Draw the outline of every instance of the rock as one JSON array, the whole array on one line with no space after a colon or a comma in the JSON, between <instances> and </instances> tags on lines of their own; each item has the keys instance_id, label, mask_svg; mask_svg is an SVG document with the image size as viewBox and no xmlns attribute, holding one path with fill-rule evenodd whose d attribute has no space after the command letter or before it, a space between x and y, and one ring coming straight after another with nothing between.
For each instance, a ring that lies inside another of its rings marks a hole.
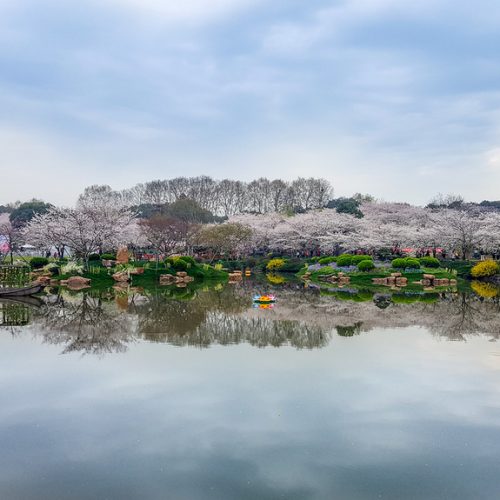
<instances>
[{"instance_id":1,"label":"rock","mask_svg":"<svg viewBox=\"0 0 500 500\"><path fill-rule=\"evenodd\" d=\"M67 279L69 280L65 280L67 285L69 286L90 285L91 281L91 279L82 277L80 276L73 276L69 278Z\"/></svg>"},{"instance_id":2,"label":"rock","mask_svg":"<svg viewBox=\"0 0 500 500\"><path fill-rule=\"evenodd\" d=\"M112 277L115 281L120 282L128 282L130 279L128 273L123 271L124 272L118 272L113 274Z\"/></svg>"},{"instance_id":3,"label":"rock","mask_svg":"<svg viewBox=\"0 0 500 500\"><path fill-rule=\"evenodd\" d=\"M423 279L421 284L425 287L427 287L431 286L432 282L432 280L428 279Z\"/></svg>"},{"instance_id":4,"label":"rock","mask_svg":"<svg viewBox=\"0 0 500 500\"><path fill-rule=\"evenodd\" d=\"M431 274L423 274L423 279L434 280L435 278L435 276Z\"/></svg>"},{"instance_id":5,"label":"rock","mask_svg":"<svg viewBox=\"0 0 500 500\"><path fill-rule=\"evenodd\" d=\"M183 271L181 271L176 273L176 276L183 278L187 276L187 272Z\"/></svg>"},{"instance_id":6,"label":"rock","mask_svg":"<svg viewBox=\"0 0 500 500\"><path fill-rule=\"evenodd\" d=\"M64 284L70 289L76 291L91 287L90 286L91 281L90 279L78 276L73 276L68 279L69 280L64 280L65 282Z\"/></svg>"},{"instance_id":7,"label":"rock","mask_svg":"<svg viewBox=\"0 0 500 500\"><path fill-rule=\"evenodd\" d=\"M140 275L144 274L144 268L142 267L138 267L131 269L130 272L131 275Z\"/></svg>"},{"instance_id":8,"label":"rock","mask_svg":"<svg viewBox=\"0 0 500 500\"><path fill-rule=\"evenodd\" d=\"M103 259L102 261L102 265L105 267L113 267L115 265L116 261L114 260L109 260Z\"/></svg>"},{"instance_id":9,"label":"rock","mask_svg":"<svg viewBox=\"0 0 500 500\"><path fill-rule=\"evenodd\" d=\"M36 279L36 283L40 284L45 286L50 284L51 280L51 276L49 276L43 275L45 276L40 276Z\"/></svg>"},{"instance_id":10,"label":"rock","mask_svg":"<svg viewBox=\"0 0 500 500\"><path fill-rule=\"evenodd\" d=\"M120 247L118 250L116 260L119 264L127 264L129 261L129 254L128 249L125 245L125 247Z\"/></svg>"},{"instance_id":11,"label":"rock","mask_svg":"<svg viewBox=\"0 0 500 500\"><path fill-rule=\"evenodd\" d=\"M396 273L391 273L391 276L394 277L402 277L402 273L400 272L394 272Z\"/></svg>"}]
</instances>

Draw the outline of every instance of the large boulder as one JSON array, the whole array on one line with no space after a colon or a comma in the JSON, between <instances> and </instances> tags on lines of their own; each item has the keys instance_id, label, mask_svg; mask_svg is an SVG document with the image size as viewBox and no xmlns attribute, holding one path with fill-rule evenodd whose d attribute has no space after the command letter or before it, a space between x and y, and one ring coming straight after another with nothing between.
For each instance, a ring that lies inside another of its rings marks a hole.
<instances>
[{"instance_id":1,"label":"large boulder","mask_svg":"<svg viewBox=\"0 0 500 500\"><path fill-rule=\"evenodd\" d=\"M129 261L129 255L128 248L126 247L120 247L117 252L116 261L120 264L127 264Z\"/></svg>"}]
</instances>

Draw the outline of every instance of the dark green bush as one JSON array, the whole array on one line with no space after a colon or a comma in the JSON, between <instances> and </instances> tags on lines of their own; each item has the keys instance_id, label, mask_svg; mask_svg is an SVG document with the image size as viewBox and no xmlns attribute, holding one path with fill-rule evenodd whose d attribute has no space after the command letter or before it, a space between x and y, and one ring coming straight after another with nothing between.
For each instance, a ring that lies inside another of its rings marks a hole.
<instances>
[{"instance_id":1,"label":"dark green bush","mask_svg":"<svg viewBox=\"0 0 500 500\"><path fill-rule=\"evenodd\" d=\"M350 266L352 262L352 255L348 254L343 254L338 257L336 262L337 264L337 266L341 267Z\"/></svg>"},{"instance_id":2,"label":"dark green bush","mask_svg":"<svg viewBox=\"0 0 500 500\"><path fill-rule=\"evenodd\" d=\"M359 271L369 271L375 268L375 266L372 260L364 260L360 262L357 265Z\"/></svg>"},{"instance_id":3,"label":"dark green bush","mask_svg":"<svg viewBox=\"0 0 500 500\"><path fill-rule=\"evenodd\" d=\"M367 260L372 260L372 257L368 255L353 255L351 261L351 265L357 265L361 262Z\"/></svg>"},{"instance_id":4,"label":"dark green bush","mask_svg":"<svg viewBox=\"0 0 500 500\"><path fill-rule=\"evenodd\" d=\"M427 256L425 257L421 257L419 260L422 266L432 268L436 268L440 267L440 263L439 259L433 257Z\"/></svg>"},{"instance_id":5,"label":"dark green bush","mask_svg":"<svg viewBox=\"0 0 500 500\"><path fill-rule=\"evenodd\" d=\"M116 254L106 253L105 253L100 256L101 260L116 260Z\"/></svg>"},{"instance_id":6,"label":"dark green bush","mask_svg":"<svg viewBox=\"0 0 500 500\"><path fill-rule=\"evenodd\" d=\"M39 269L43 267L49 263L49 262L48 258L42 257L33 257L30 262L31 267L34 269Z\"/></svg>"},{"instance_id":7,"label":"dark green bush","mask_svg":"<svg viewBox=\"0 0 500 500\"><path fill-rule=\"evenodd\" d=\"M326 256L328 257L323 257L318 260L317 262L322 265L327 265L331 263L331 262L335 262L337 259L337 257L331 256Z\"/></svg>"},{"instance_id":8,"label":"dark green bush","mask_svg":"<svg viewBox=\"0 0 500 500\"><path fill-rule=\"evenodd\" d=\"M99 254L95 253L93 253L89 255L88 260L91 261L96 261L100 259L101 258Z\"/></svg>"}]
</instances>

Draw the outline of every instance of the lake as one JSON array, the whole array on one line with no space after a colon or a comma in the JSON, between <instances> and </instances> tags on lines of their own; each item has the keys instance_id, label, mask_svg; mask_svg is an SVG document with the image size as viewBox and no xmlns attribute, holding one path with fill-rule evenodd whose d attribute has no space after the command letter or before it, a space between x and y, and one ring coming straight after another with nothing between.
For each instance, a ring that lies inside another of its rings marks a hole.
<instances>
[{"instance_id":1,"label":"lake","mask_svg":"<svg viewBox=\"0 0 500 500\"><path fill-rule=\"evenodd\" d=\"M254 284L198 289L151 291L132 289L54 294L32 303L2 302L0 308L0 498L10 500L55 499L322 499L499 499L500 493L500 308L498 299L460 293L436 295L431 301L409 296L380 305L355 293L351 301L333 291L330 295L295 284L275 290L279 300L271 309L253 307Z\"/></svg>"}]
</instances>

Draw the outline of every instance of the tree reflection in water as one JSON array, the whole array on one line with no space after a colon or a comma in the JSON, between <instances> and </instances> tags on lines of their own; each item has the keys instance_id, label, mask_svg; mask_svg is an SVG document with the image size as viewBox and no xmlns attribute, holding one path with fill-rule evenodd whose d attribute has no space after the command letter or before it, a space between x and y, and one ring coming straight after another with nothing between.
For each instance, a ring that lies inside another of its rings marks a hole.
<instances>
[{"instance_id":1,"label":"tree reflection in water","mask_svg":"<svg viewBox=\"0 0 500 500\"><path fill-rule=\"evenodd\" d=\"M128 291L99 293L91 292L48 296L43 307L32 311L32 330L42 335L45 342L64 345L64 353L77 351L87 354L101 354L125 351L130 342L141 340L184 346L207 347L216 344L223 345L245 343L259 347L288 345L300 349L322 348L329 343L333 333L348 338L377 328L388 328L422 326L435 335L451 340L466 340L469 335L488 335L495 341L500 335L500 306L498 298L483 299L475 295L455 293L441 296L435 303L414 302L409 304L392 304L385 309L378 308L372 301L360 302L348 301L297 290L281 290L276 308L269 310L253 309L251 297L255 291L248 287L226 287L220 290L210 289L186 292L180 297L169 289L158 290L139 294Z\"/></svg>"},{"instance_id":2,"label":"tree reflection in water","mask_svg":"<svg viewBox=\"0 0 500 500\"><path fill-rule=\"evenodd\" d=\"M93 296L89 293L82 293L75 296L65 295L52 296L45 306L38 311L35 321L37 327L42 333L44 339L47 343L64 345L63 354L76 351L86 354L95 354L100 355L113 352L124 352L127 348L127 344L134 339L133 317L126 312L122 312L111 302L107 302L100 296Z\"/></svg>"}]
</instances>

